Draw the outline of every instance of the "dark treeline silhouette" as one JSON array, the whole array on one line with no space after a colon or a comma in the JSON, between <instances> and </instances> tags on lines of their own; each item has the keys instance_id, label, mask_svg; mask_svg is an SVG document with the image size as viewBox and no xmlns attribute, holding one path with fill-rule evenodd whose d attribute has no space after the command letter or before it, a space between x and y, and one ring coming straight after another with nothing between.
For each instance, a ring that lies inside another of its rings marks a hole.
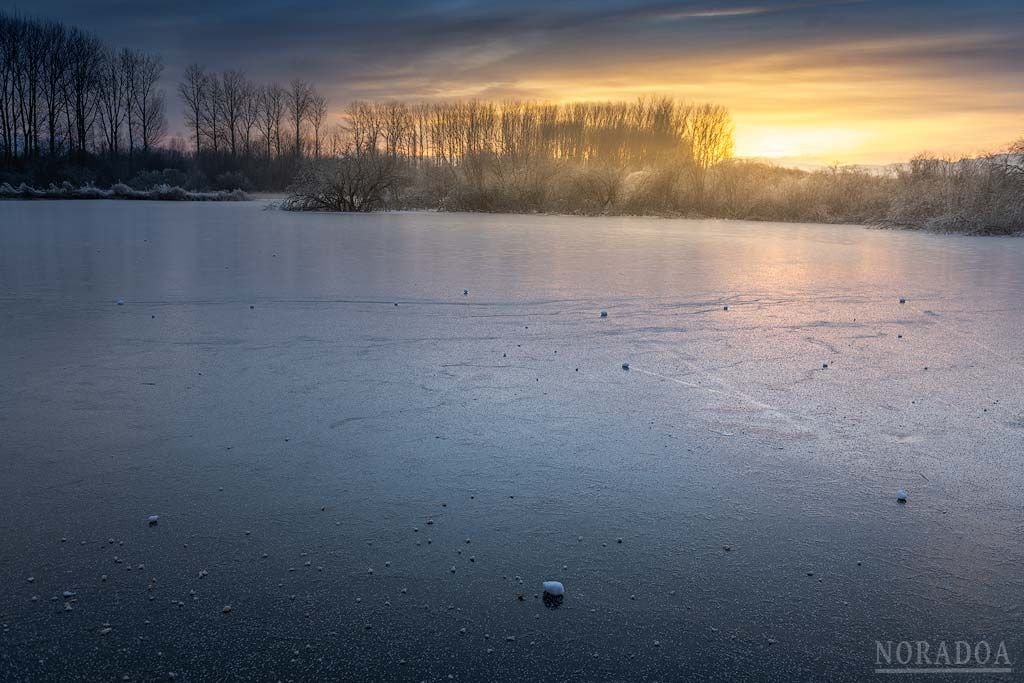
<instances>
[{"instance_id":1,"label":"dark treeline silhouette","mask_svg":"<svg viewBox=\"0 0 1024 683\"><path fill-rule=\"evenodd\" d=\"M164 67L160 57L134 50L110 48L94 35L56 22L28 19L10 12L0 13L0 180L41 184L56 181L88 182L126 179L142 170L182 161L162 146L166 132L164 93L158 88Z\"/></svg>"},{"instance_id":2,"label":"dark treeline silhouette","mask_svg":"<svg viewBox=\"0 0 1024 683\"><path fill-rule=\"evenodd\" d=\"M295 176L299 163L304 158L325 156L327 136L327 101L312 84L297 78L284 88L279 84L259 85L248 79L242 71L228 70L219 76L194 63L188 67L178 87L178 95L185 108L186 123L192 143L193 158L198 169L207 177L220 179L217 185L231 184L242 189L278 190L288 186Z\"/></svg>"},{"instance_id":3,"label":"dark treeline silhouette","mask_svg":"<svg viewBox=\"0 0 1024 683\"><path fill-rule=\"evenodd\" d=\"M192 190L283 189L293 180L299 162L305 155L320 156L326 139L327 102L310 84L297 79L286 88L276 85L257 87L241 71L229 70L218 76L195 64L187 69L177 91L186 109L193 144L190 149L180 138L168 139L164 91L160 86L164 68L161 57L135 50L111 48L93 34L57 22L38 20L0 10L0 183L41 187L68 182L73 186L126 184L139 191L170 184Z\"/></svg>"}]
</instances>

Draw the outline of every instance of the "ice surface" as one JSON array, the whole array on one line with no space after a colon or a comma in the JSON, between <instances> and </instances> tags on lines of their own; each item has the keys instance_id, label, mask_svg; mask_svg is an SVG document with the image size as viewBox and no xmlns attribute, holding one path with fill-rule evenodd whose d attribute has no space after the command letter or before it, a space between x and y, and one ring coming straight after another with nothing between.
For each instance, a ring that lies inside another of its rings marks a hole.
<instances>
[{"instance_id":1,"label":"ice surface","mask_svg":"<svg viewBox=\"0 0 1024 683\"><path fill-rule=\"evenodd\" d=\"M865 680L875 665L875 639L1005 640L1015 660L1023 653L1024 469L1019 465L1024 433L1024 240L936 236L849 227L650 219L438 214L318 215L264 211L260 203L217 204L0 202L0 622L0 680L147 680L172 669L183 680L448 680ZM536 586L553 575L574 589L564 609L546 610ZM155 534L131 510L156 511L175 523ZM70 586L79 594L71 612L48 600ZM895 507L890 496L899 486L915 491L915 505ZM103 622L117 627L101 640L95 631Z\"/></svg>"}]
</instances>

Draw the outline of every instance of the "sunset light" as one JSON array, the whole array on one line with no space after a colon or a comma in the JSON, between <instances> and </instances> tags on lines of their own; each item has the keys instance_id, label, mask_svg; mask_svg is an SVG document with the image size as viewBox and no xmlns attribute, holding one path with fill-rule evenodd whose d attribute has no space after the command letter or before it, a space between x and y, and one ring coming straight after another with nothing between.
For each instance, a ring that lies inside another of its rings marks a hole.
<instances>
[{"instance_id":1,"label":"sunset light","mask_svg":"<svg viewBox=\"0 0 1024 683\"><path fill-rule=\"evenodd\" d=\"M205 683L868 683L1024 681L1024 0L8 0L0 10L0 683L144 682Z\"/></svg>"}]
</instances>

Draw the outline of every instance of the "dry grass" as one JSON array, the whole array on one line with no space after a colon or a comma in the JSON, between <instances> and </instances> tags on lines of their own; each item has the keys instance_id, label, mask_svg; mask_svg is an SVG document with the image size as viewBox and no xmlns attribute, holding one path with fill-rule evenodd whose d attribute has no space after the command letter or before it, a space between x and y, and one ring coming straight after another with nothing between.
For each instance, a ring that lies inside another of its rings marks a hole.
<instances>
[{"instance_id":1,"label":"dry grass","mask_svg":"<svg viewBox=\"0 0 1024 683\"><path fill-rule=\"evenodd\" d=\"M849 223L940 232L1007 235L1024 232L1024 171L1013 162L1021 156L1005 155L956 160L922 157L885 170L838 167L809 172L742 160L726 160L703 170L684 160L637 168L620 163L543 159L518 162L495 155L481 154L465 158L459 165L419 165L401 161L395 164L386 189L372 204L374 208L400 208L460 211L621 215L703 216L734 219L795 222Z\"/></svg>"}]
</instances>

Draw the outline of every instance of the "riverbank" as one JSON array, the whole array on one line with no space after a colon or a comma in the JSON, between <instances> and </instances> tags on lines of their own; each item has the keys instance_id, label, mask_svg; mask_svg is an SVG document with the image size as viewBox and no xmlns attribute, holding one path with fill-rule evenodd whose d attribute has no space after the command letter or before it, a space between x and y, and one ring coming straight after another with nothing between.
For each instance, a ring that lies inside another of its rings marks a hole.
<instances>
[{"instance_id":1,"label":"riverbank","mask_svg":"<svg viewBox=\"0 0 1024 683\"><path fill-rule=\"evenodd\" d=\"M159 185L147 190L137 190L121 183L115 184L108 189L103 189L92 186L75 187L66 182L59 185L51 185L46 188L37 188L24 184L15 187L9 184L0 184L0 200L9 199L25 199L94 200L103 199L165 201L246 201L251 198L242 190L198 192L175 186Z\"/></svg>"},{"instance_id":2,"label":"riverbank","mask_svg":"<svg viewBox=\"0 0 1024 683\"><path fill-rule=\"evenodd\" d=\"M282 207L299 211L370 211L390 208L525 214L688 217L795 223L832 223L857 224L940 233L1011 235L1024 231L1024 176L1015 157L1002 156L955 160L921 158L887 169L836 168L804 171L744 160L726 160L699 174L686 167L668 166L631 170L627 167L541 160L511 166L496 160L482 160L477 166L453 167L413 164L375 154L311 161L296 178Z\"/></svg>"}]
</instances>

